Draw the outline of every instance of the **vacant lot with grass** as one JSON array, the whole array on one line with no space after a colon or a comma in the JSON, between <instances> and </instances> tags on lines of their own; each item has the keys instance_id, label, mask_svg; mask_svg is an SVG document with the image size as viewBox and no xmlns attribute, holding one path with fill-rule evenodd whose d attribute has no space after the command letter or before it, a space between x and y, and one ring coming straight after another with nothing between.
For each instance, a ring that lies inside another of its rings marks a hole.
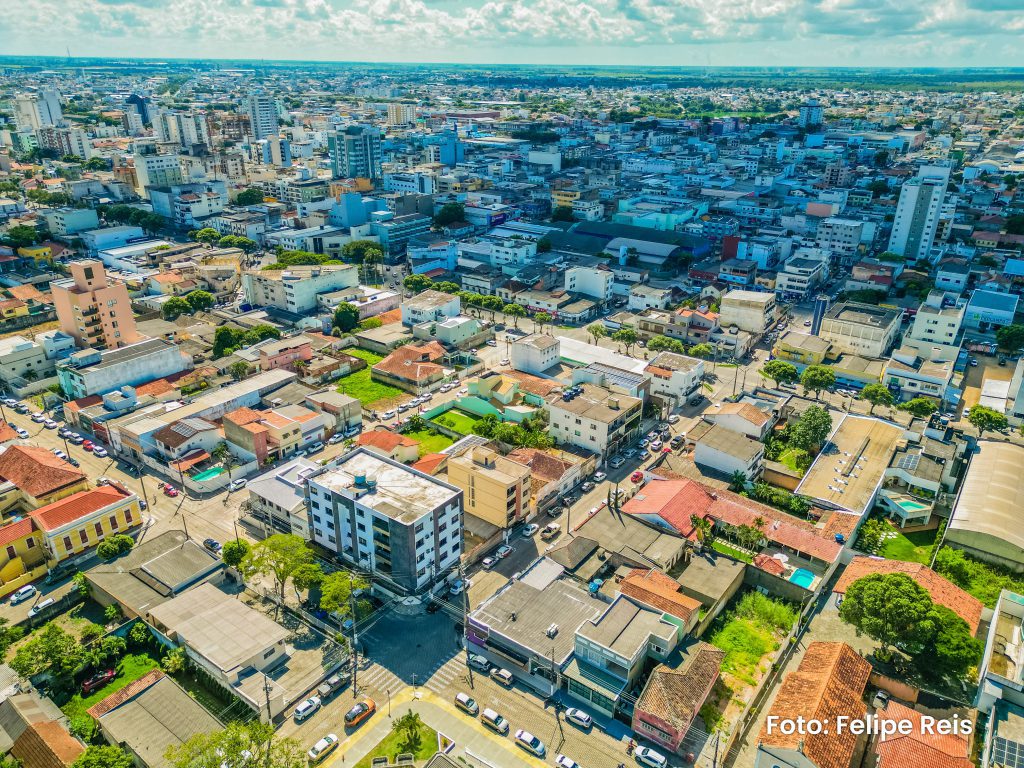
<instances>
[{"instance_id":1,"label":"vacant lot with grass","mask_svg":"<svg viewBox=\"0 0 1024 768\"><path fill-rule=\"evenodd\" d=\"M446 435L435 433L428 429L421 429L423 430L404 432L405 436L419 441L419 455L422 456L433 453L437 453L453 444L454 441Z\"/></svg>"},{"instance_id":2,"label":"vacant lot with grass","mask_svg":"<svg viewBox=\"0 0 1024 768\"><path fill-rule=\"evenodd\" d=\"M402 400L409 397L408 393L395 387L371 380L371 367L381 360L384 356L366 350L355 348L348 348L344 353L363 360L368 364L366 368L344 377L339 380L338 391L359 400L362 405L372 408L390 408Z\"/></svg>"},{"instance_id":3,"label":"vacant lot with grass","mask_svg":"<svg viewBox=\"0 0 1024 768\"><path fill-rule=\"evenodd\" d=\"M473 425L477 423L477 419L455 409L452 409L439 416L432 420L441 425L465 435L472 434Z\"/></svg>"}]
</instances>

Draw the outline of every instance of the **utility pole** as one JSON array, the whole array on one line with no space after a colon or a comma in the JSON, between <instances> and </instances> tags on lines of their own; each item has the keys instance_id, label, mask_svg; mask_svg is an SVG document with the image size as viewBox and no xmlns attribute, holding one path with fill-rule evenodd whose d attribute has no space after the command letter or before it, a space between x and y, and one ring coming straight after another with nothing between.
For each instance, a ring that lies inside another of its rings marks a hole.
<instances>
[{"instance_id":1,"label":"utility pole","mask_svg":"<svg viewBox=\"0 0 1024 768\"><path fill-rule=\"evenodd\" d=\"M470 651L468 637L468 613L469 609L468 586L466 583L464 567L460 561L459 568L460 579L463 585L462 595L463 631L466 654L467 668L469 672L469 684L471 689L474 689L473 669L469 663Z\"/></svg>"},{"instance_id":2,"label":"utility pole","mask_svg":"<svg viewBox=\"0 0 1024 768\"><path fill-rule=\"evenodd\" d=\"M350 589L350 609L352 625L351 657L352 663L352 683L353 695L355 698L358 694L357 682L358 668L357 634L354 590Z\"/></svg>"},{"instance_id":3,"label":"utility pole","mask_svg":"<svg viewBox=\"0 0 1024 768\"><path fill-rule=\"evenodd\" d=\"M266 756L265 764L266 768L271 768L271 761L273 732L273 720L270 703L270 693L271 687L268 678L264 674L264 689L268 718L268 723L271 727L268 733L266 751Z\"/></svg>"}]
</instances>

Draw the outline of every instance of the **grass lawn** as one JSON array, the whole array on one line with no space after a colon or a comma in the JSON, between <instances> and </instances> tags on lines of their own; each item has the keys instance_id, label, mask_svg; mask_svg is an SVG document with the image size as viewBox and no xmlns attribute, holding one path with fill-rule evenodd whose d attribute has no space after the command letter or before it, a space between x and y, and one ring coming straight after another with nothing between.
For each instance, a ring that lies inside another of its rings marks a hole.
<instances>
[{"instance_id":1,"label":"grass lawn","mask_svg":"<svg viewBox=\"0 0 1024 768\"><path fill-rule=\"evenodd\" d=\"M434 421L448 428L465 435L472 434L472 427L476 423L477 419L455 409L451 409L440 416L436 417Z\"/></svg>"},{"instance_id":2,"label":"grass lawn","mask_svg":"<svg viewBox=\"0 0 1024 768\"><path fill-rule=\"evenodd\" d=\"M929 530L904 534L898 531L895 537L887 538L879 550L877 554L887 559L921 563L928 566L931 556L931 550L937 534L937 528Z\"/></svg>"},{"instance_id":3,"label":"grass lawn","mask_svg":"<svg viewBox=\"0 0 1024 768\"><path fill-rule=\"evenodd\" d=\"M420 737L419 745L414 751L407 748L405 744L405 736L397 731L393 731L376 745L377 746L357 763L355 768L370 768L373 757L386 756L393 758L399 754L412 751L417 762L424 761L430 758L438 750L437 732L421 722L419 728Z\"/></svg>"},{"instance_id":4,"label":"grass lawn","mask_svg":"<svg viewBox=\"0 0 1024 768\"><path fill-rule=\"evenodd\" d=\"M813 460L805 450L794 448L789 448L779 455L779 462L794 471L802 475L806 472Z\"/></svg>"},{"instance_id":5,"label":"grass lawn","mask_svg":"<svg viewBox=\"0 0 1024 768\"><path fill-rule=\"evenodd\" d=\"M343 350L343 353L363 360L371 367L385 358L384 356L365 349L352 347Z\"/></svg>"},{"instance_id":6,"label":"grass lawn","mask_svg":"<svg viewBox=\"0 0 1024 768\"><path fill-rule=\"evenodd\" d=\"M338 385L338 391L358 399L362 405L372 407L379 403L384 408L395 404L400 396L407 395L403 390L372 380L370 368L385 358L380 355L370 351L358 348L347 348L344 353L366 361L368 367L342 378Z\"/></svg>"},{"instance_id":7,"label":"grass lawn","mask_svg":"<svg viewBox=\"0 0 1024 768\"><path fill-rule=\"evenodd\" d=\"M714 540L711 544L712 549L723 554L729 555L735 559L748 563L752 563L753 557L748 553L737 548L733 547L728 544L718 540Z\"/></svg>"},{"instance_id":8,"label":"grass lawn","mask_svg":"<svg viewBox=\"0 0 1024 768\"><path fill-rule=\"evenodd\" d=\"M402 433L407 437L419 441L419 455L422 456L433 453L437 453L453 444L453 440L447 436L439 433L434 433L428 429Z\"/></svg>"},{"instance_id":9,"label":"grass lawn","mask_svg":"<svg viewBox=\"0 0 1024 768\"><path fill-rule=\"evenodd\" d=\"M722 667L724 683L734 690L740 686L732 685L729 678L753 686L761 675L763 663L767 655L778 648L782 638L797 620L797 612L787 603L767 597L756 592L746 592L733 610L718 617L709 629L710 643L726 652Z\"/></svg>"},{"instance_id":10,"label":"grass lawn","mask_svg":"<svg viewBox=\"0 0 1024 768\"><path fill-rule=\"evenodd\" d=\"M85 698L78 693L69 701L60 708L70 718L81 716L86 716L86 712L90 707L142 677L148 672L158 667L158 662L146 654L129 654L122 658L118 666L118 674L110 683Z\"/></svg>"}]
</instances>

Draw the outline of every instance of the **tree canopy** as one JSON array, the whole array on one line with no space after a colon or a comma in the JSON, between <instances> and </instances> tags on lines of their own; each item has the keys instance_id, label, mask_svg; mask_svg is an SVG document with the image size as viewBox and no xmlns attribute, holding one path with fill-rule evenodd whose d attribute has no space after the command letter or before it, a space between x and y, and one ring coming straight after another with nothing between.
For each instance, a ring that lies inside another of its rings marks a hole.
<instances>
[{"instance_id":1,"label":"tree canopy","mask_svg":"<svg viewBox=\"0 0 1024 768\"><path fill-rule=\"evenodd\" d=\"M926 418L939 409L937 405L933 400L926 397L919 396L899 405L899 409L907 412L919 418Z\"/></svg>"},{"instance_id":2,"label":"tree canopy","mask_svg":"<svg viewBox=\"0 0 1024 768\"><path fill-rule=\"evenodd\" d=\"M822 365L811 365L806 368L800 378L800 383L805 392L811 391L815 392L816 396L823 390L829 389L835 385L836 379L835 373L830 367Z\"/></svg>"},{"instance_id":3,"label":"tree canopy","mask_svg":"<svg viewBox=\"0 0 1024 768\"><path fill-rule=\"evenodd\" d=\"M558 206L553 209L551 216L551 221L575 221L573 210L570 206Z\"/></svg>"},{"instance_id":4,"label":"tree canopy","mask_svg":"<svg viewBox=\"0 0 1024 768\"><path fill-rule=\"evenodd\" d=\"M445 203L439 210L433 219L433 228L440 229L451 224L465 220L465 208L463 204L459 203Z\"/></svg>"},{"instance_id":5,"label":"tree canopy","mask_svg":"<svg viewBox=\"0 0 1024 768\"><path fill-rule=\"evenodd\" d=\"M763 376L774 381L777 385L783 383L795 383L799 378L799 374L795 366L788 362L781 360L775 359L766 363L760 372Z\"/></svg>"},{"instance_id":6,"label":"tree canopy","mask_svg":"<svg viewBox=\"0 0 1024 768\"><path fill-rule=\"evenodd\" d=\"M164 320L173 321L182 315L191 313L192 307L186 299L179 296L172 296L161 305L161 313Z\"/></svg>"},{"instance_id":7,"label":"tree canopy","mask_svg":"<svg viewBox=\"0 0 1024 768\"><path fill-rule=\"evenodd\" d=\"M238 206L248 206L261 204L264 200L264 195L263 191L257 188L248 188L238 193L235 201Z\"/></svg>"},{"instance_id":8,"label":"tree canopy","mask_svg":"<svg viewBox=\"0 0 1024 768\"><path fill-rule=\"evenodd\" d=\"M1008 428L1008 421L1006 416L993 409L979 405L974 405L967 414L967 420L978 429L980 434L982 434L987 431L1000 431Z\"/></svg>"},{"instance_id":9,"label":"tree canopy","mask_svg":"<svg viewBox=\"0 0 1024 768\"><path fill-rule=\"evenodd\" d=\"M996 330L996 339L999 347L1011 353L1015 353L1024 347L1024 325L1017 324L1003 326Z\"/></svg>"},{"instance_id":10,"label":"tree canopy","mask_svg":"<svg viewBox=\"0 0 1024 768\"><path fill-rule=\"evenodd\" d=\"M249 765L264 768L308 768L305 750L294 739L275 737L273 725L254 720L247 723L229 722L223 730L193 736L179 746L171 747L165 756L174 768L214 768Z\"/></svg>"},{"instance_id":11,"label":"tree canopy","mask_svg":"<svg viewBox=\"0 0 1024 768\"><path fill-rule=\"evenodd\" d=\"M119 747L106 745L90 745L72 764L71 768L134 768L134 762L131 756Z\"/></svg>"},{"instance_id":12,"label":"tree canopy","mask_svg":"<svg viewBox=\"0 0 1024 768\"><path fill-rule=\"evenodd\" d=\"M302 567L314 564L314 554L306 542L298 535L279 533L254 544L239 564L239 568L246 577L261 576L272 578L275 590L283 602L287 583Z\"/></svg>"},{"instance_id":13,"label":"tree canopy","mask_svg":"<svg viewBox=\"0 0 1024 768\"><path fill-rule=\"evenodd\" d=\"M332 321L332 326L339 329L343 333L351 332L359 324L359 309L354 305L347 302L343 302L339 304L334 313Z\"/></svg>"},{"instance_id":14,"label":"tree canopy","mask_svg":"<svg viewBox=\"0 0 1024 768\"><path fill-rule=\"evenodd\" d=\"M810 452L827 440L832 428L832 418L826 409L818 406L810 406L795 423L790 426L790 434L789 441L792 446Z\"/></svg>"},{"instance_id":15,"label":"tree canopy","mask_svg":"<svg viewBox=\"0 0 1024 768\"><path fill-rule=\"evenodd\" d=\"M860 395L871 404L869 413L873 413L874 408L879 405L886 406L892 406L895 401L894 397L890 390L883 384L876 383L865 386Z\"/></svg>"}]
</instances>

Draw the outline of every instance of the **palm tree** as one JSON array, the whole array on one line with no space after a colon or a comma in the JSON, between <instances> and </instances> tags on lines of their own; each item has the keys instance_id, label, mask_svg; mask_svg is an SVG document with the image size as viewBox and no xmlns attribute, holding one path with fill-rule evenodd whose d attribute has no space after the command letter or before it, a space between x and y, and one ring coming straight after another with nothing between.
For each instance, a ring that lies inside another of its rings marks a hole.
<instances>
[{"instance_id":1,"label":"palm tree","mask_svg":"<svg viewBox=\"0 0 1024 768\"><path fill-rule=\"evenodd\" d=\"M410 752L415 752L420 745L422 721L419 714L415 713L410 709L407 713L396 720L393 726L394 730L403 736L402 746Z\"/></svg>"},{"instance_id":2,"label":"palm tree","mask_svg":"<svg viewBox=\"0 0 1024 768\"><path fill-rule=\"evenodd\" d=\"M744 490L747 484L747 477L745 473L737 469L732 475L730 483L730 489L738 492Z\"/></svg>"},{"instance_id":3,"label":"palm tree","mask_svg":"<svg viewBox=\"0 0 1024 768\"><path fill-rule=\"evenodd\" d=\"M713 526L710 520L694 514L690 516L690 521L694 529L696 535L700 551L710 541L713 535Z\"/></svg>"}]
</instances>

